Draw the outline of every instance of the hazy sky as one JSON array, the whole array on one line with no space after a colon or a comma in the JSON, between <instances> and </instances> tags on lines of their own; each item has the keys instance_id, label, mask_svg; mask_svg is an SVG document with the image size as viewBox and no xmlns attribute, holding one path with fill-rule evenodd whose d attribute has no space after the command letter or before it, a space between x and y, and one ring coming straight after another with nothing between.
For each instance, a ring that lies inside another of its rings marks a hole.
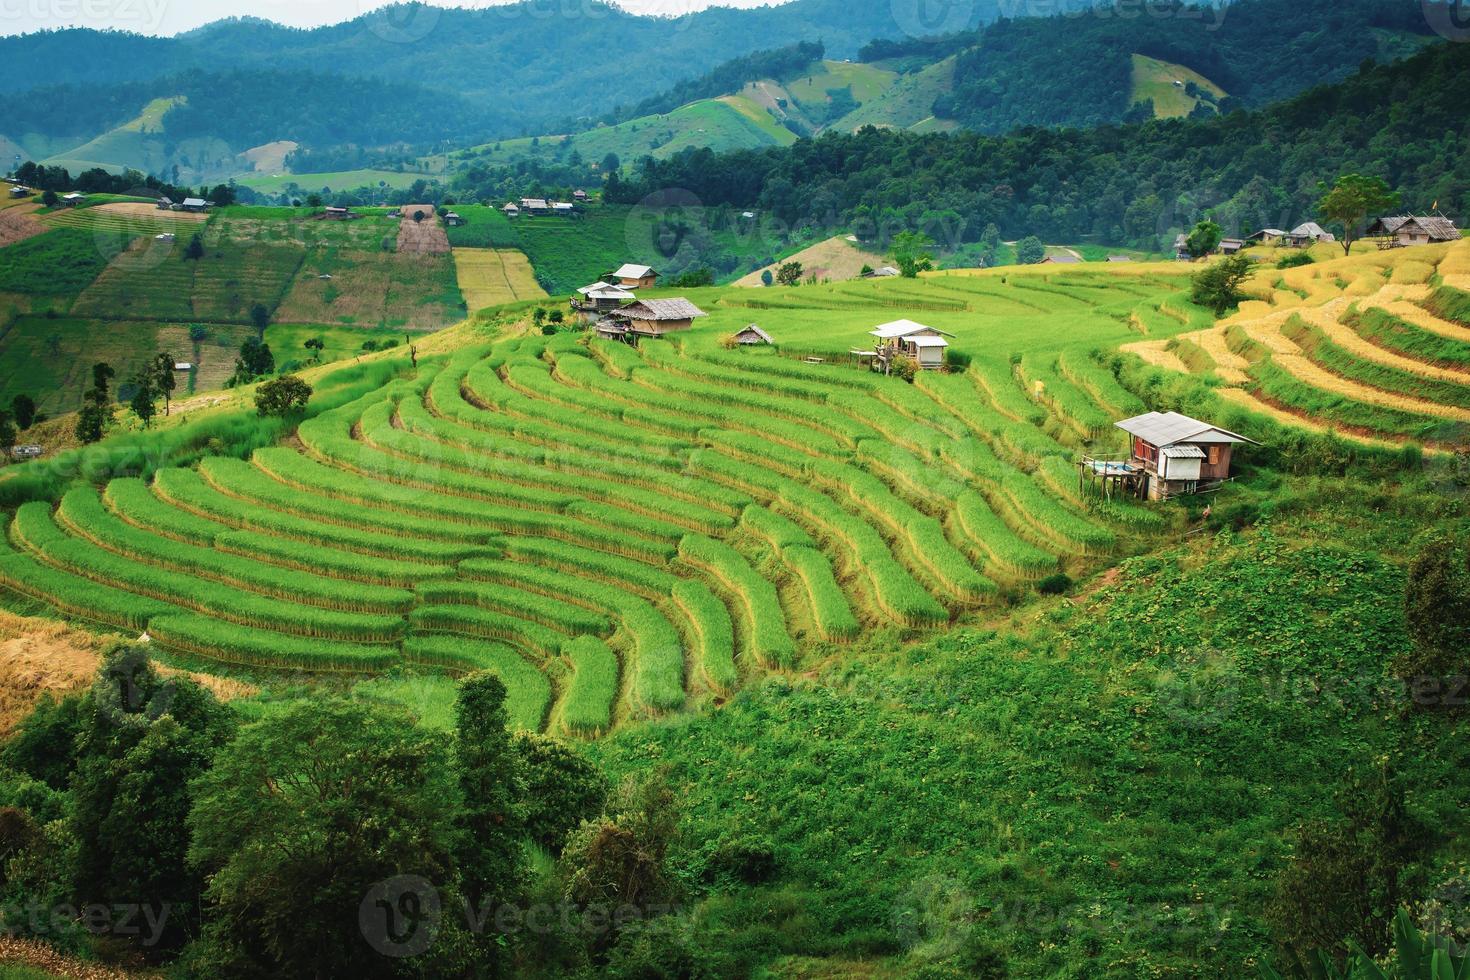
<instances>
[{"instance_id":1,"label":"hazy sky","mask_svg":"<svg viewBox=\"0 0 1470 980\"><path fill-rule=\"evenodd\" d=\"M71 27L114 28L152 34L176 34L228 16L256 16L292 26L307 27L341 22L386 4L389 0L0 0L0 34L15 34L50 28ZM640 14L678 15L712 6L749 7L766 5L781 0L615 0L620 6ZM545 9L573 14L590 0L536 0ZM503 4L512 0L433 0L437 5L479 8Z\"/></svg>"}]
</instances>

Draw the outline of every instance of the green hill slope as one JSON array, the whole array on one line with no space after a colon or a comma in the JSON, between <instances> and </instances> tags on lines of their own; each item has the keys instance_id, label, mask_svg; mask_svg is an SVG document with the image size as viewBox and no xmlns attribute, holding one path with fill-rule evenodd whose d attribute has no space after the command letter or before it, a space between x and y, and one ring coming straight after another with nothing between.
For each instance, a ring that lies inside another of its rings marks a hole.
<instances>
[{"instance_id":1,"label":"green hill slope","mask_svg":"<svg viewBox=\"0 0 1470 980\"><path fill-rule=\"evenodd\" d=\"M1213 82L1189 68L1134 53L1132 57L1131 105L1149 100L1153 102L1156 118L1174 118L1188 115L1203 101L1209 105L1227 96L1226 92ZM1199 93L1206 93L1211 97L1207 100L1202 100Z\"/></svg>"}]
</instances>

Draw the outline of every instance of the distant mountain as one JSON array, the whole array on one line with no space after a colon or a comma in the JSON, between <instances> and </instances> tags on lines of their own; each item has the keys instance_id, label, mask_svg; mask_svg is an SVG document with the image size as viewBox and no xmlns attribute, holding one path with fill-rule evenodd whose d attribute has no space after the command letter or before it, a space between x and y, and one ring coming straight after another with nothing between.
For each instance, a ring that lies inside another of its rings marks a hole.
<instances>
[{"instance_id":1,"label":"distant mountain","mask_svg":"<svg viewBox=\"0 0 1470 980\"><path fill-rule=\"evenodd\" d=\"M747 9L713 8L676 18L638 16L595 0L577 7L575 17L551 13L547 3L531 1L479 9L437 8L414 3L383 8L338 25L305 31L253 20L226 21L174 38L150 38L123 32L74 29L0 38L0 86L12 94L45 85L115 84L152 80L191 70L274 70L377 78L483 101L494 120L485 137L554 130L575 117L598 118L619 105L633 106L736 56L802 42L823 42L832 57L849 58L875 37L899 37L931 27L918 14L921 0L897 0L893 3L855 3L850 0L797 0L778 6ZM938 27L971 27L996 18L1004 0L976 0L959 23L937 22Z\"/></svg>"}]
</instances>

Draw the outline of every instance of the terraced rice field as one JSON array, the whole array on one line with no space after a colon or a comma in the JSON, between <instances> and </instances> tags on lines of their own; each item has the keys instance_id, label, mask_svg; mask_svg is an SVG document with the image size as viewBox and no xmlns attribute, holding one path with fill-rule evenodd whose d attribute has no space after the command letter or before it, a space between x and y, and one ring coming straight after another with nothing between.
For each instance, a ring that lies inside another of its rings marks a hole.
<instances>
[{"instance_id":1,"label":"terraced rice field","mask_svg":"<svg viewBox=\"0 0 1470 980\"><path fill-rule=\"evenodd\" d=\"M548 297L537 281L529 261L523 253L516 249L500 248L455 248L452 254L460 291L469 310L476 311L490 307L525 300L543 299Z\"/></svg>"},{"instance_id":2,"label":"terraced rice field","mask_svg":"<svg viewBox=\"0 0 1470 980\"><path fill-rule=\"evenodd\" d=\"M1226 400L1314 431L1333 429L1343 435L1376 443L1418 442L1434 448L1452 449L1470 442L1470 315L1470 294L1453 284L1470 262L1470 241L1449 245L1417 247L1339 259L1288 271L1262 270L1252 288L1264 298L1243 304L1240 313L1215 326L1162 341L1142 341L1127 348L1159 364L1166 355L1180 362L1172 367L1218 377Z\"/></svg>"},{"instance_id":3,"label":"terraced rice field","mask_svg":"<svg viewBox=\"0 0 1470 980\"><path fill-rule=\"evenodd\" d=\"M894 643L908 632L933 629L1031 588L1041 577L1139 547L1167 526L1157 511L1083 496L1072 461L1081 438L1104 424L1099 413L1133 412L1139 404L1085 348L1031 352L1014 371L1001 348L966 372L922 375L913 385L852 368L719 347L719 324L640 350L571 333L492 339L467 324L409 376L301 424L294 440L242 459L208 458L197 467L71 490L56 508L39 501L17 511L0 555L0 583L88 621L150 634L155 643L199 657L264 668L373 674L407 663L501 674L520 725L586 735L728 694L759 672L798 670L868 634ZM857 293L808 291L809 306L772 330L838 347L888 308L849 309ZM974 325L988 321L968 303L1007 308L1017 287L975 278L929 296ZM1126 335L1125 318L1084 312L1058 322ZM1103 295L1054 283L1055 295L1086 312ZM837 304L844 328L822 327L822 301ZM705 298L722 323L749 313ZM1038 378L1048 385L1041 403L1028 394Z\"/></svg>"}]
</instances>

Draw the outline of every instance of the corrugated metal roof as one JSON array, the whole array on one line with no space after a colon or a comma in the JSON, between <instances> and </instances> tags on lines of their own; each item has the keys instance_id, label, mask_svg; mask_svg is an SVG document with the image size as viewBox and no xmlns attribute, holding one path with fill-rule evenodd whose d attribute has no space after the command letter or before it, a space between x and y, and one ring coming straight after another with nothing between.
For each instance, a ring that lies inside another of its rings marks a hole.
<instances>
[{"instance_id":1,"label":"corrugated metal roof","mask_svg":"<svg viewBox=\"0 0 1470 980\"><path fill-rule=\"evenodd\" d=\"M929 333L952 337L953 335L929 326L921 324L910 320L904 319L881 325L870 331L870 335L883 339L906 338L916 334Z\"/></svg>"},{"instance_id":2,"label":"corrugated metal roof","mask_svg":"<svg viewBox=\"0 0 1470 980\"><path fill-rule=\"evenodd\" d=\"M939 336L920 335L904 338L906 342L918 348L941 347L949 347L948 341Z\"/></svg>"},{"instance_id":3,"label":"corrugated metal roof","mask_svg":"<svg viewBox=\"0 0 1470 980\"><path fill-rule=\"evenodd\" d=\"M656 271L647 265L625 264L614 273L614 277L623 278L640 279L650 275L656 275Z\"/></svg>"},{"instance_id":4,"label":"corrugated metal roof","mask_svg":"<svg viewBox=\"0 0 1470 980\"><path fill-rule=\"evenodd\" d=\"M1166 457L1172 459L1185 458L1206 458L1205 450L1193 445L1175 445L1166 447L1159 451Z\"/></svg>"},{"instance_id":5,"label":"corrugated metal roof","mask_svg":"<svg viewBox=\"0 0 1470 980\"><path fill-rule=\"evenodd\" d=\"M1151 412L1116 423L1116 427L1157 447L1167 447L1183 442L1239 442L1257 444L1254 440L1175 412L1162 413Z\"/></svg>"}]
</instances>

